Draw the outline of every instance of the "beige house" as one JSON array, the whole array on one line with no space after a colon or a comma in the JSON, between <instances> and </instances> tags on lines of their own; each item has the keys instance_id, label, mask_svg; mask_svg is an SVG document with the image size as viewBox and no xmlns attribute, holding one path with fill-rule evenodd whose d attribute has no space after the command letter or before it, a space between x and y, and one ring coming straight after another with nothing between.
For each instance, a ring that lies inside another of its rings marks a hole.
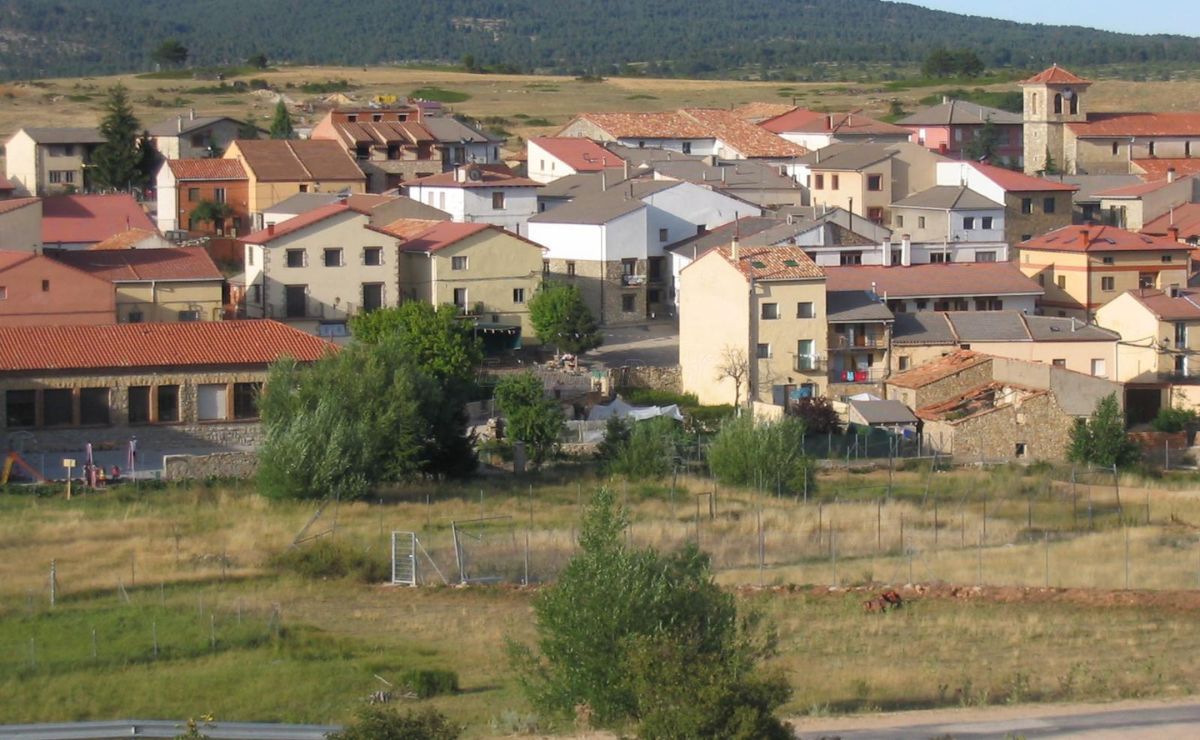
<instances>
[{"instance_id":1,"label":"beige house","mask_svg":"<svg viewBox=\"0 0 1200 740\"><path fill-rule=\"evenodd\" d=\"M758 401L783 406L793 399L824 394L827 389L827 311L824 274L800 247L741 248L736 244L711 249L681 271L680 356L683 391L696 394L703 404L726 404Z\"/></svg>"},{"instance_id":2,"label":"beige house","mask_svg":"<svg viewBox=\"0 0 1200 740\"><path fill-rule=\"evenodd\" d=\"M1200 200L1200 178L1193 176L1176 178L1172 171L1166 179L1108 189L1098 192L1100 216L1108 224L1132 231L1143 231L1149 223L1166 215L1169 224L1174 210ZM1169 231L1169 226L1163 232Z\"/></svg>"},{"instance_id":3,"label":"beige house","mask_svg":"<svg viewBox=\"0 0 1200 740\"><path fill-rule=\"evenodd\" d=\"M892 203L933 187L936 183L936 164L947 159L919 145L908 143L888 144L834 144L800 157L792 168L797 179L809 189L812 205L827 208L840 208L879 224L891 223L890 207Z\"/></svg>"},{"instance_id":4,"label":"beige house","mask_svg":"<svg viewBox=\"0 0 1200 740\"><path fill-rule=\"evenodd\" d=\"M223 116L197 116L194 109L151 125L147 130L151 137L156 151L166 160L209 158L218 158L233 141L247 136L246 128L254 132L254 127L235 119Z\"/></svg>"},{"instance_id":5,"label":"beige house","mask_svg":"<svg viewBox=\"0 0 1200 740\"><path fill-rule=\"evenodd\" d=\"M51 255L58 261L113 283L116 295L116 318L122 323L190 321L214 321L223 319L223 303L224 277L203 247L169 247L163 248L88 250L55 252Z\"/></svg>"},{"instance_id":6,"label":"beige house","mask_svg":"<svg viewBox=\"0 0 1200 740\"><path fill-rule=\"evenodd\" d=\"M463 315L473 317L486 348L497 350L512 348L537 340L530 319L528 304L541 284L543 267L543 247L494 225L479 223L468 224L437 221L400 220L382 228L384 232L407 236L401 246L400 294L403 300L419 300L435 305L454 304Z\"/></svg>"},{"instance_id":7,"label":"beige house","mask_svg":"<svg viewBox=\"0 0 1200 740\"><path fill-rule=\"evenodd\" d=\"M32 252L41 250L42 244L42 201L35 197L0 200L0 250L25 251Z\"/></svg>"},{"instance_id":8,"label":"beige house","mask_svg":"<svg viewBox=\"0 0 1200 740\"><path fill-rule=\"evenodd\" d=\"M828 395L833 396L848 396L863 392L878 393L882 390L881 384L889 373L893 315L876 294L869 291L828 291L826 296L828 332Z\"/></svg>"},{"instance_id":9,"label":"beige house","mask_svg":"<svg viewBox=\"0 0 1200 740\"><path fill-rule=\"evenodd\" d=\"M105 140L95 128L30 128L21 129L5 143L5 159L6 175L15 187L17 195L45 195L88 190L90 185L87 169L95 148Z\"/></svg>"},{"instance_id":10,"label":"beige house","mask_svg":"<svg viewBox=\"0 0 1200 740\"><path fill-rule=\"evenodd\" d=\"M343 147L337 141L317 140L269 140L238 140L231 143L225 153L223 158L239 160L248 178L248 208L255 229L263 228L262 213L274 205L300 192L366 193L366 177Z\"/></svg>"}]
</instances>

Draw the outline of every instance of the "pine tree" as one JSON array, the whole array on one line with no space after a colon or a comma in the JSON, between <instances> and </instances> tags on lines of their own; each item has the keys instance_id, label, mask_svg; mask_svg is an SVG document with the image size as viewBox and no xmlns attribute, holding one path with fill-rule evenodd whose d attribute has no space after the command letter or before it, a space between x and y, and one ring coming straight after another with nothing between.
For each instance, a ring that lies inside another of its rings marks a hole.
<instances>
[{"instance_id":1,"label":"pine tree","mask_svg":"<svg viewBox=\"0 0 1200 740\"><path fill-rule=\"evenodd\" d=\"M295 132L291 118L284 101L280 100L277 104L275 109L274 116L269 129L269 134L271 139L291 139L295 138Z\"/></svg>"},{"instance_id":2,"label":"pine tree","mask_svg":"<svg viewBox=\"0 0 1200 740\"><path fill-rule=\"evenodd\" d=\"M128 190L143 183L142 156L139 146L140 123L133 113L127 89L119 84L108 90L108 97L104 104L106 114L98 128L105 141L98 146L93 157L92 175L93 185L103 189Z\"/></svg>"}]
</instances>

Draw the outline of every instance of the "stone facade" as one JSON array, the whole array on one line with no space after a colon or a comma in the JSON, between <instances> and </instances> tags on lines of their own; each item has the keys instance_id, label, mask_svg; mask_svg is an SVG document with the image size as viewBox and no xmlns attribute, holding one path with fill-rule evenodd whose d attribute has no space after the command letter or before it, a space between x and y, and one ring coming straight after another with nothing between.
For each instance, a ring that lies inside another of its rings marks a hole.
<instances>
[{"instance_id":1,"label":"stone facade","mask_svg":"<svg viewBox=\"0 0 1200 740\"><path fill-rule=\"evenodd\" d=\"M647 307L647 286L644 281L637 285L623 285L623 264L619 261L547 259L544 277L565 282L577 286L586 304L601 325L643 322L648 318L651 312L662 311L664 316L669 302L665 286L654 286L659 292L659 304ZM647 274L648 260L638 259L636 265L634 275L643 276ZM632 296L631 310L626 310L625 297Z\"/></svg>"},{"instance_id":2,"label":"stone facade","mask_svg":"<svg viewBox=\"0 0 1200 740\"><path fill-rule=\"evenodd\" d=\"M1066 458L1070 443L1070 433L1076 419L1059 408L1052 393L1042 392L1001 407L958 420L926 421L924 427L924 437L927 443L939 453L966 461L982 459L990 461L1016 459L1058 461Z\"/></svg>"},{"instance_id":3,"label":"stone facade","mask_svg":"<svg viewBox=\"0 0 1200 740\"><path fill-rule=\"evenodd\" d=\"M252 478L257 474L258 462L257 454L253 452L229 452L206 455L169 455L164 458L163 478L167 480L190 480L212 478L226 478L247 479Z\"/></svg>"},{"instance_id":4,"label":"stone facade","mask_svg":"<svg viewBox=\"0 0 1200 740\"><path fill-rule=\"evenodd\" d=\"M1005 192L1005 239L1011 246L1031 237L1041 235L1071 224L1073 204L1071 191L1042 191L1038 192ZM1025 214L1024 199L1030 199L1030 212ZM1053 201L1052 211L1045 208L1047 199Z\"/></svg>"},{"instance_id":5,"label":"stone facade","mask_svg":"<svg viewBox=\"0 0 1200 740\"><path fill-rule=\"evenodd\" d=\"M680 393L682 388L681 367L676 365L662 367L646 366L629 366L614 368L610 371L612 378L611 383L612 387L621 388L627 387L636 388L645 388L674 393Z\"/></svg>"},{"instance_id":6,"label":"stone facade","mask_svg":"<svg viewBox=\"0 0 1200 740\"><path fill-rule=\"evenodd\" d=\"M898 400L914 410L958 396L972 389L992 381L992 364L990 359L916 388L909 388L887 384L887 398Z\"/></svg>"}]
</instances>

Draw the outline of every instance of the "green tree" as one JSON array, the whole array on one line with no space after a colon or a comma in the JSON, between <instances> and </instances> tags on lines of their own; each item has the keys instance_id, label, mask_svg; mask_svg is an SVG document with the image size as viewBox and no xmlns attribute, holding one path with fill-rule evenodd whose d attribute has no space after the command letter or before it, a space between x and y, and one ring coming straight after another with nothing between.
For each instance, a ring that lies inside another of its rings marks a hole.
<instances>
[{"instance_id":1,"label":"green tree","mask_svg":"<svg viewBox=\"0 0 1200 740\"><path fill-rule=\"evenodd\" d=\"M739 619L734 598L713 583L709 559L693 545L665 556L651 549L639 550L626 547L624 533L628 521L609 490L596 493L584 514L580 536L581 553L573 557L554 586L540 593L533 602L538 631L536 649L510 641L510 654L522 686L535 706L553 714L568 715L580 704L588 706L595 723L609 728L640 720L642 737L707 738L782 738L790 735L770 713L786 700L789 692L781 678L760 675L757 664L774 649L774 633L754 614ZM738 728L758 727L758 734L747 735ZM761 700L752 703L741 700L753 696Z\"/></svg>"},{"instance_id":2,"label":"green tree","mask_svg":"<svg viewBox=\"0 0 1200 740\"><path fill-rule=\"evenodd\" d=\"M148 130L143 130L138 140L137 146L138 156L138 172L140 176L140 186L146 186L153 182L159 168L164 160L155 148Z\"/></svg>"},{"instance_id":3,"label":"green tree","mask_svg":"<svg viewBox=\"0 0 1200 740\"><path fill-rule=\"evenodd\" d=\"M963 149L965 158L976 161L989 161L993 159L1000 140L1000 133L989 115L983 124Z\"/></svg>"},{"instance_id":4,"label":"green tree","mask_svg":"<svg viewBox=\"0 0 1200 740\"><path fill-rule=\"evenodd\" d=\"M1045 159L1042 171L1042 174L1047 176L1052 175L1059 174L1059 168L1048 147L1047 148L1045 154Z\"/></svg>"},{"instance_id":5,"label":"green tree","mask_svg":"<svg viewBox=\"0 0 1200 740\"><path fill-rule=\"evenodd\" d=\"M186 63L189 55L188 49L178 40L173 38L166 40L156 49L152 52L151 57L156 63L167 66L181 66Z\"/></svg>"},{"instance_id":6,"label":"green tree","mask_svg":"<svg viewBox=\"0 0 1200 740\"><path fill-rule=\"evenodd\" d=\"M622 475L635 480L664 477L671 474L678 459L683 455L686 439L681 423L669 417L660 417L621 425L629 429L623 442L619 438L611 445L612 456L607 465L608 472Z\"/></svg>"},{"instance_id":7,"label":"green tree","mask_svg":"<svg viewBox=\"0 0 1200 740\"><path fill-rule=\"evenodd\" d=\"M454 306L446 304L436 308L430 304L418 301L408 301L400 305L357 314L350 321L351 334L360 342L376 344L389 337L398 336L407 350L420 365L438 379L464 385L473 385L482 360L482 350L471 323L460 319Z\"/></svg>"},{"instance_id":8,"label":"green tree","mask_svg":"<svg viewBox=\"0 0 1200 740\"><path fill-rule=\"evenodd\" d=\"M256 69L266 69L268 65L268 57L262 53L254 53L247 57L246 64Z\"/></svg>"},{"instance_id":9,"label":"green tree","mask_svg":"<svg viewBox=\"0 0 1200 740\"><path fill-rule=\"evenodd\" d=\"M401 714L397 710L370 706L358 710L354 723L342 730L329 735L329 740L458 740L463 729L435 710L430 707L420 711L414 710Z\"/></svg>"},{"instance_id":10,"label":"green tree","mask_svg":"<svg viewBox=\"0 0 1200 740\"><path fill-rule=\"evenodd\" d=\"M476 59L473 54L465 54L462 59L462 64L466 71L473 73L479 71Z\"/></svg>"},{"instance_id":11,"label":"green tree","mask_svg":"<svg viewBox=\"0 0 1200 740\"><path fill-rule=\"evenodd\" d=\"M1099 400L1089 420L1078 420L1071 432L1069 457L1073 462L1087 463L1103 467L1127 467L1136 463L1140 456L1140 447L1127 437L1125 419L1114 392Z\"/></svg>"},{"instance_id":12,"label":"green tree","mask_svg":"<svg viewBox=\"0 0 1200 740\"><path fill-rule=\"evenodd\" d=\"M296 135L290 114L284 101L282 99L277 102L275 109L274 115L269 128L269 137L272 139L293 139Z\"/></svg>"},{"instance_id":13,"label":"green tree","mask_svg":"<svg viewBox=\"0 0 1200 740\"><path fill-rule=\"evenodd\" d=\"M582 353L600 346L603 340L591 311L587 307L577 286L562 283L546 282L529 301L530 318L538 338L542 343L555 346L558 351L576 354Z\"/></svg>"},{"instance_id":14,"label":"green tree","mask_svg":"<svg viewBox=\"0 0 1200 740\"><path fill-rule=\"evenodd\" d=\"M508 374L501 378L495 389L495 400L506 421L508 437L525 443L530 461L535 468L540 467L556 448L563 427L564 415L558 402L545 396L544 384L540 378L529 370L518 374Z\"/></svg>"},{"instance_id":15,"label":"green tree","mask_svg":"<svg viewBox=\"0 0 1200 740\"><path fill-rule=\"evenodd\" d=\"M139 147L139 133L141 126L132 109L127 89L119 84L109 89L104 105L105 115L98 129L105 141L98 145L93 156L92 167L93 184L100 188L126 191L143 183L142 162L142 153Z\"/></svg>"},{"instance_id":16,"label":"green tree","mask_svg":"<svg viewBox=\"0 0 1200 740\"><path fill-rule=\"evenodd\" d=\"M218 202L208 199L203 199L193 209L190 217L196 221L210 223L215 231L223 231L224 220L233 216L233 209L228 203Z\"/></svg>"},{"instance_id":17,"label":"green tree","mask_svg":"<svg viewBox=\"0 0 1200 740\"><path fill-rule=\"evenodd\" d=\"M797 492L807 489L811 494L815 485L813 461L804 454L805 424L797 418L786 417L778 421L757 423L749 413L739 417L725 421L708 448L708 463L713 475L721 482L729 485L752 486L763 490Z\"/></svg>"},{"instance_id":18,"label":"green tree","mask_svg":"<svg viewBox=\"0 0 1200 740\"><path fill-rule=\"evenodd\" d=\"M840 433L840 419L827 396L801 398L795 405L793 413L804 425L804 433L815 434Z\"/></svg>"}]
</instances>

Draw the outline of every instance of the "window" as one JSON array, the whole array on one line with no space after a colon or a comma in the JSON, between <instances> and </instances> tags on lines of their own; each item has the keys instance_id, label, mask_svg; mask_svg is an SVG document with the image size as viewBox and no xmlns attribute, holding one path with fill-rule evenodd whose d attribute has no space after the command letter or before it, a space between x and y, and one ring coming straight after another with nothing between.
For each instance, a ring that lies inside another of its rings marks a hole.
<instances>
[{"instance_id":1,"label":"window","mask_svg":"<svg viewBox=\"0 0 1200 740\"><path fill-rule=\"evenodd\" d=\"M36 423L36 390L10 390L5 393L6 407L6 426L10 428L25 427L33 427Z\"/></svg>"},{"instance_id":2,"label":"window","mask_svg":"<svg viewBox=\"0 0 1200 740\"><path fill-rule=\"evenodd\" d=\"M892 265L900 265L903 260L903 250L894 248L890 250L890 260Z\"/></svg>"},{"instance_id":3,"label":"window","mask_svg":"<svg viewBox=\"0 0 1200 740\"><path fill-rule=\"evenodd\" d=\"M898 356L898 370L903 371L908 369L910 365L910 358L907 356Z\"/></svg>"},{"instance_id":4,"label":"window","mask_svg":"<svg viewBox=\"0 0 1200 740\"><path fill-rule=\"evenodd\" d=\"M382 247L365 247L363 251L363 261L366 266L379 266L383 264L382 259Z\"/></svg>"},{"instance_id":5,"label":"window","mask_svg":"<svg viewBox=\"0 0 1200 740\"><path fill-rule=\"evenodd\" d=\"M658 237L660 242L667 242L669 230L666 228L660 228L658 231Z\"/></svg>"},{"instance_id":6,"label":"window","mask_svg":"<svg viewBox=\"0 0 1200 740\"><path fill-rule=\"evenodd\" d=\"M813 302L797 302L797 310L796 317L799 318L810 319L815 317L815 312Z\"/></svg>"},{"instance_id":7,"label":"window","mask_svg":"<svg viewBox=\"0 0 1200 740\"><path fill-rule=\"evenodd\" d=\"M630 258L624 258L621 261L622 276L629 277L636 275L636 259Z\"/></svg>"},{"instance_id":8,"label":"window","mask_svg":"<svg viewBox=\"0 0 1200 740\"><path fill-rule=\"evenodd\" d=\"M1063 95L1056 93L1054 97L1054 114L1062 114L1063 110Z\"/></svg>"},{"instance_id":9,"label":"window","mask_svg":"<svg viewBox=\"0 0 1200 740\"><path fill-rule=\"evenodd\" d=\"M1043 199L1043 212L1047 214L1051 214L1055 213L1056 208L1055 201L1054 197L1048 197Z\"/></svg>"},{"instance_id":10,"label":"window","mask_svg":"<svg viewBox=\"0 0 1200 740\"><path fill-rule=\"evenodd\" d=\"M882 191L882 176L879 174L869 174L867 177L867 190L877 192Z\"/></svg>"},{"instance_id":11,"label":"window","mask_svg":"<svg viewBox=\"0 0 1200 740\"><path fill-rule=\"evenodd\" d=\"M48 172L50 184L72 184L75 180L75 172L68 170L52 170Z\"/></svg>"},{"instance_id":12,"label":"window","mask_svg":"<svg viewBox=\"0 0 1200 740\"><path fill-rule=\"evenodd\" d=\"M1022 442L1015 443L1014 452L1015 457L1019 458L1023 458L1027 457L1027 444Z\"/></svg>"},{"instance_id":13,"label":"window","mask_svg":"<svg viewBox=\"0 0 1200 740\"><path fill-rule=\"evenodd\" d=\"M1045 285L1045 274L1040 272L1037 276L1037 282L1039 286L1044 287Z\"/></svg>"},{"instance_id":14,"label":"window","mask_svg":"<svg viewBox=\"0 0 1200 740\"><path fill-rule=\"evenodd\" d=\"M286 261L287 267L292 268L305 267L305 250L301 249L290 249L286 251Z\"/></svg>"},{"instance_id":15,"label":"window","mask_svg":"<svg viewBox=\"0 0 1200 740\"><path fill-rule=\"evenodd\" d=\"M981 218L981 228L984 230L989 230L993 229L994 220L992 216L986 216Z\"/></svg>"},{"instance_id":16,"label":"window","mask_svg":"<svg viewBox=\"0 0 1200 740\"><path fill-rule=\"evenodd\" d=\"M150 386L130 386L127 391L128 409L128 420L130 424L139 424L151 422L150 391Z\"/></svg>"},{"instance_id":17,"label":"window","mask_svg":"<svg viewBox=\"0 0 1200 740\"><path fill-rule=\"evenodd\" d=\"M1033 210L1033 198L1022 198L1021 203L1021 213L1027 215L1032 214Z\"/></svg>"},{"instance_id":18,"label":"window","mask_svg":"<svg viewBox=\"0 0 1200 740\"><path fill-rule=\"evenodd\" d=\"M504 191L493 191L492 196L492 210L505 210L505 195Z\"/></svg>"},{"instance_id":19,"label":"window","mask_svg":"<svg viewBox=\"0 0 1200 740\"><path fill-rule=\"evenodd\" d=\"M899 227L903 227L904 223L904 219L903 215L895 214L894 219L895 226Z\"/></svg>"},{"instance_id":20,"label":"window","mask_svg":"<svg viewBox=\"0 0 1200 740\"><path fill-rule=\"evenodd\" d=\"M647 262L647 266L648 280L652 282L657 282L661 280L662 276L662 269L663 257L650 257Z\"/></svg>"},{"instance_id":21,"label":"window","mask_svg":"<svg viewBox=\"0 0 1200 740\"><path fill-rule=\"evenodd\" d=\"M975 311L998 311L1003 310L1003 300L992 297L978 298L975 301Z\"/></svg>"},{"instance_id":22,"label":"window","mask_svg":"<svg viewBox=\"0 0 1200 740\"><path fill-rule=\"evenodd\" d=\"M251 266L255 266L255 250L252 248L248 248L246 251L246 261L247 265Z\"/></svg>"},{"instance_id":23,"label":"window","mask_svg":"<svg viewBox=\"0 0 1200 740\"><path fill-rule=\"evenodd\" d=\"M468 290L465 288L455 288L453 292L453 304L461 310L466 310L468 299Z\"/></svg>"},{"instance_id":24,"label":"window","mask_svg":"<svg viewBox=\"0 0 1200 740\"><path fill-rule=\"evenodd\" d=\"M981 263L994 263L996 260L996 251L977 251L975 254L975 261Z\"/></svg>"},{"instance_id":25,"label":"window","mask_svg":"<svg viewBox=\"0 0 1200 740\"><path fill-rule=\"evenodd\" d=\"M797 357L796 370L817 370L817 359L815 355L815 343L813 339L802 339L797 341Z\"/></svg>"},{"instance_id":26,"label":"window","mask_svg":"<svg viewBox=\"0 0 1200 740\"><path fill-rule=\"evenodd\" d=\"M758 343L756 346L756 357L759 359L770 359L771 357L770 343Z\"/></svg>"},{"instance_id":27,"label":"window","mask_svg":"<svg viewBox=\"0 0 1200 740\"><path fill-rule=\"evenodd\" d=\"M1154 141L1150 141L1148 145L1148 152L1149 156L1154 157L1156 154L1156 147Z\"/></svg>"},{"instance_id":28,"label":"window","mask_svg":"<svg viewBox=\"0 0 1200 740\"><path fill-rule=\"evenodd\" d=\"M1065 275L1060 275L1056 277L1056 284L1059 289L1064 289L1065 291L1066 285L1066 279Z\"/></svg>"},{"instance_id":29,"label":"window","mask_svg":"<svg viewBox=\"0 0 1200 740\"><path fill-rule=\"evenodd\" d=\"M918 311L925 310L928 304L928 299L917 299L916 302L916 308Z\"/></svg>"},{"instance_id":30,"label":"window","mask_svg":"<svg viewBox=\"0 0 1200 740\"><path fill-rule=\"evenodd\" d=\"M944 263L948 263L952 261L950 252L934 252L929 255L931 263L935 263L939 264Z\"/></svg>"},{"instance_id":31,"label":"window","mask_svg":"<svg viewBox=\"0 0 1200 740\"><path fill-rule=\"evenodd\" d=\"M1119 142L1113 141L1111 144L1111 153L1113 157L1118 156L1119 152Z\"/></svg>"},{"instance_id":32,"label":"window","mask_svg":"<svg viewBox=\"0 0 1200 740\"><path fill-rule=\"evenodd\" d=\"M819 190L824 189L824 174L815 174L814 177L814 189Z\"/></svg>"},{"instance_id":33,"label":"window","mask_svg":"<svg viewBox=\"0 0 1200 740\"><path fill-rule=\"evenodd\" d=\"M451 264L452 270L460 271L468 269L468 256L455 256L451 258Z\"/></svg>"},{"instance_id":34,"label":"window","mask_svg":"<svg viewBox=\"0 0 1200 740\"><path fill-rule=\"evenodd\" d=\"M379 309L383 306L383 289L384 287L382 283L365 283L361 285L362 297L362 311L369 312Z\"/></svg>"},{"instance_id":35,"label":"window","mask_svg":"<svg viewBox=\"0 0 1200 740\"><path fill-rule=\"evenodd\" d=\"M512 292L513 302L515 304L525 304L525 288L514 288Z\"/></svg>"},{"instance_id":36,"label":"window","mask_svg":"<svg viewBox=\"0 0 1200 740\"><path fill-rule=\"evenodd\" d=\"M542 271L544 275L549 275L551 271L551 264L549 260L543 260Z\"/></svg>"},{"instance_id":37,"label":"window","mask_svg":"<svg viewBox=\"0 0 1200 740\"><path fill-rule=\"evenodd\" d=\"M1106 361L1102 358L1091 359L1091 375L1098 377L1106 377Z\"/></svg>"},{"instance_id":38,"label":"window","mask_svg":"<svg viewBox=\"0 0 1200 740\"><path fill-rule=\"evenodd\" d=\"M1101 289L1104 291L1113 291L1115 288L1115 281L1114 277L1101 277Z\"/></svg>"},{"instance_id":39,"label":"window","mask_svg":"<svg viewBox=\"0 0 1200 740\"><path fill-rule=\"evenodd\" d=\"M285 313L287 318L304 318L307 314L307 285L291 285L285 287Z\"/></svg>"},{"instance_id":40,"label":"window","mask_svg":"<svg viewBox=\"0 0 1200 740\"><path fill-rule=\"evenodd\" d=\"M49 292L50 288L50 281L47 279L43 279L41 282L41 286L42 292Z\"/></svg>"},{"instance_id":41,"label":"window","mask_svg":"<svg viewBox=\"0 0 1200 740\"><path fill-rule=\"evenodd\" d=\"M845 251L839 253L840 265L844 266L851 265L862 265L862 251Z\"/></svg>"},{"instance_id":42,"label":"window","mask_svg":"<svg viewBox=\"0 0 1200 740\"><path fill-rule=\"evenodd\" d=\"M1102 263L1106 265L1110 265L1114 264L1114 256L1103 256L1102 259Z\"/></svg>"},{"instance_id":43,"label":"window","mask_svg":"<svg viewBox=\"0 0 1200 740\"><path fill-rule=\"evenodd\" d=\"M227 203L227 194L225 188L214 188L214 198L215 202L220 203Z\"/></svg>"},{"instance_id":44,"label":"window","mask_svg":"<svg viewBox=\"0 0 1200 740\"><path fill-rule=\"evenodd\" d=\"M73 392L69 389L45 389L43 393L43 426L62 426L71 425L74 419L73 404Z\"/></svg>"},{"instance_id":45,"label":"window","mask_svg":"<svg viewBox=\"0 0 1200 740\"><path fill-rule=\"evenodd\" d=\"M884 219L884 212L882 207L872 207L867 209L867 219L877 224L882 224Z\"/></svg>"},{"instance_id":46,"label":"window","mask_svg":"<svg viewBox=\"0 0 1200 740\"><path fill-rule=\"evenodd\" d=\"M201 199L200 192L200 188L188 188L187 197L189 202L196 202Z\"/></svg>"},{"instance_id":47,"label":"window","mask_svg":"<svg viewBox=\"0 0 1200 740\"><path fill-rule=\"evenodd\" d=\"M134 310L129 312L127 319L128 323L141 323L144 319L144 315L142 311Z\"/></svg>"},{"instance_id":48,"label":"window","mask_svg":"<svg viewBox=\"0 0 1200 740\"><path fill-rule=\"evenodd\" d=\"M239 420L255 419L259 418L258 401L262 387L261 383L253 382L233 383L233 418Z\"/></svg>"},{"instance_id":49,"label":"window","mask_svg":"<svg viewBox=\"0 0 1200 740\"><path fill-rule=\"evenodd\" d=\"M1162 255L1161 258L1161 262L1164 263L1171 263L1173 259L1172 255Z\"/></svg>"},{"instance_id":50,"label":"window","mask_svg":"<svg viewBox=\"0 0 1200 740\"><path fill-rule=\"evenodd\" d=\"M1157 273L1149 272L1140 272L1138 279L1138 287L1141 289L1151 289L1155 287Z\"/></svg>"},{"instance_id":51,"label":"window","mask_svg":"<svg viewBox=\"0 0 1200 740\"><path fill-rule=\"evenodd\" d=\"M774 320L779 318L778 303L762 303L760 309L760 317L764 320Z\"/></svg>"},{"instance_id":52,"label":"window","mask_svg":"<svg viewBox=\"0 0 1200 740\"><path fill-rule=\"evenodd\" d=\"M180 421L179 398L179 385L161 385L156 387L156 405L157 409L156 420L161 423L176 422Z\"/></svg>"},{"instance_id":53,"label":"window","mask_svg":"<svg viewBox=\"0 0 1200 740\"><path fill-rule=\"evenodd\" d=\"M838 190L840 186L840 176L834 173L831 177L831 190Z\"/></svg>"},{"instance_id":54,"label":"window","mask_svg":"<svg viewBox=\"0 0 1200 740\"><path fill-rule=\"evenodd\" d=\"M622 294L622 311L626 313L633 313L636 309L636 295L632 294Z\"/></svg>"},{"instance_id":55,"label":"window","mask_svg":"<svg viewBox=\"0 0 1200 740\"><path fill-rule=\"evenodd\" d=\"M660 302L660 289L647 289L647 302L652 304L656 304Z\"/></svg>"},{"instance_id":56,"label":"window","mask_svg":"<svg viewBox=\"0 0 1200 740\"><path fill-rule=\"evenodd\" d=\"M228 415L227 402L228 384L199 384L197 388L197 418L201 421L212 421L225 420Z\"/></svg>"},{"instance_id":57,"label":"window","mask_svg":"<svg viewBox=\"0 0 1200 740\"><path fill-rule=\"evenodd\" d=\"M1065 368L1066 366L1066 358L1057 358L1052 360L1052 365L1056 367Z\"/></svg>"},{"instance_id":58,"label":"window","mask_svg":"<svg viewBox=\"0 0 1200 740\"><path fill-rule=\"evenodd\" d=\"M963 230L974 230L975 226L975 217L963 217Z\"/></svg>"},{"instance_id":59,"label":"window","mask_svg":"<svg viewBox=\"0 0 1200 740\"><path fill-rule=\"evenodd\" d=\"M568 261L566 264L566 273L568 277L575 277L576 273L576 263L573 261Z\"/></svg>"},{"instance_id":60,"label":"window","mask_svg":"<svg viewBox=\"0 0 1200 740\"><path fill-rule=\"evenodd\" d=\"M323 263L325 267L340 267L343 263L342 258L343 250L340 248L327 248L323 250Z\"/></svg>"},{"instance_id":61,"label":"window","mask_svg":"<svg viewBox=\"0 0 1200 740\"><path fill-rule=\"evenodd\" d=\"M681 149L682 147L682 153L687 154L691 154L692 150L692 142L682 142Z\"/></svg>"},{"instance_id":62,"label":"window","mask_svg":"<svg viewBox=\"0 0 1200 740\"><path fill-rule=\"evenodd\" d=\"M926 227L926 216L918 216L918 228L923 229Z\"/></svg>"},{"instance_id":63,"label":"window","mask_svg":"<svg viewBox=\"0 0 1200 740\"><path fill-rule=\"evenodd\" d=\"M7 297L7 290L5 286L0 286L0 300L5 300Z\"/></svg>"},{"instance_id":64,"label":"window","mask_svg":"<svg viewBox=\"0 0 1200 740\"><path fill-rule=\"evenodd\" d=\"M178 321L185 322L193 322L201 320L201 312L198 310L192 309L194 310L182 310L178 312Z\"/></svg>"}]
</instances>

